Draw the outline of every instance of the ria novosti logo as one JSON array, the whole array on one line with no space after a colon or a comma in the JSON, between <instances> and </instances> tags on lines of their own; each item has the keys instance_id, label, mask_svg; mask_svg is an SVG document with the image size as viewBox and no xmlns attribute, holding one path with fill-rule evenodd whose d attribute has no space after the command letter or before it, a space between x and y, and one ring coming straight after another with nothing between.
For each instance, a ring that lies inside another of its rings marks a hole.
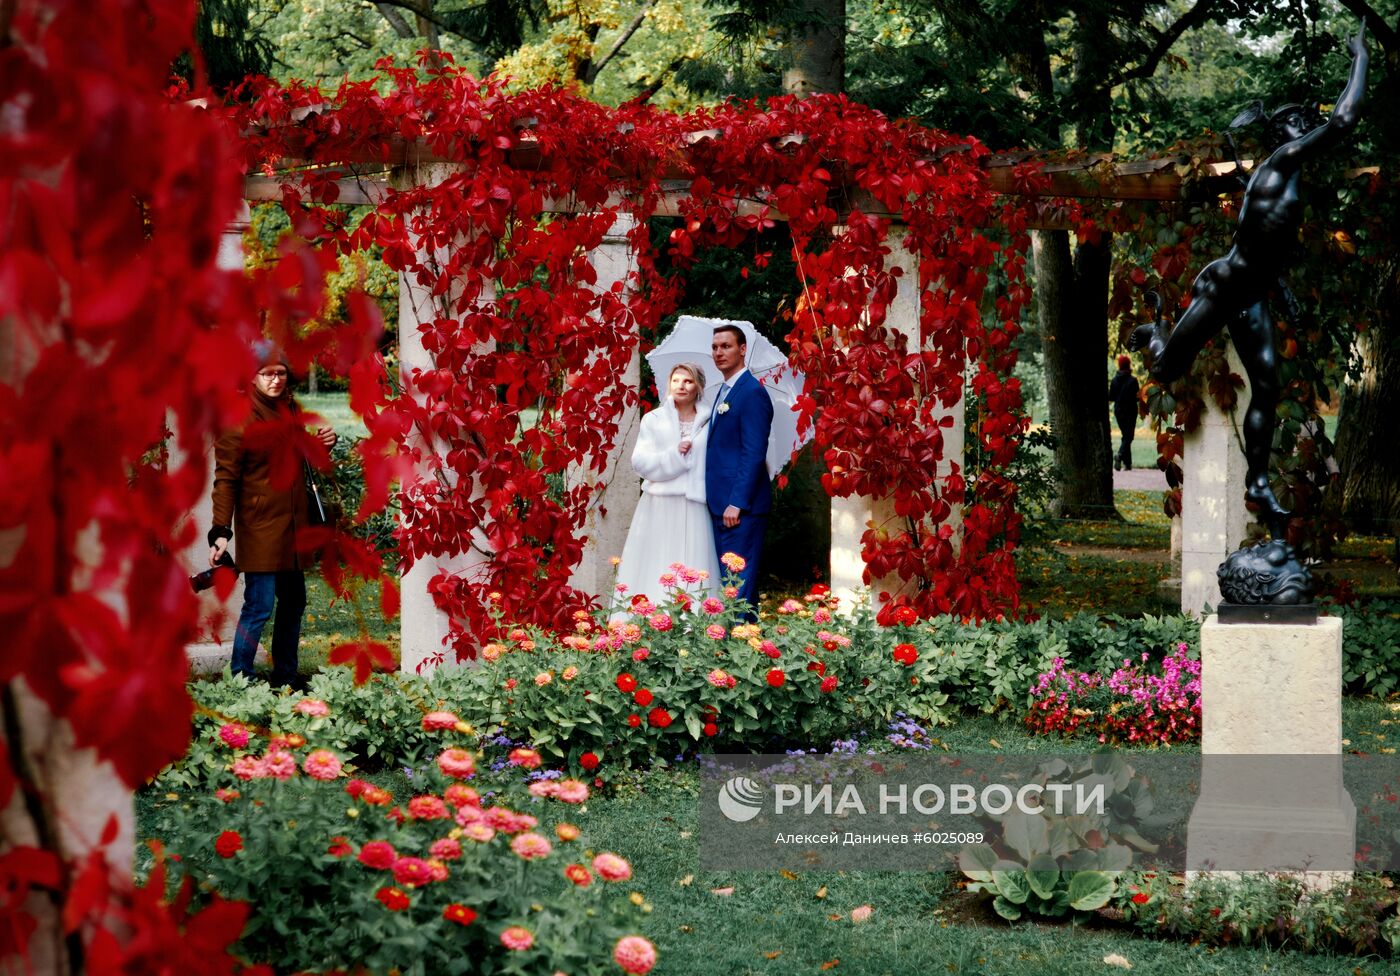
<instances>
[{"instance_id":1,"label":"ria novosti logo","mask_svg":"<svg viewBox=\"0 0 1400 976\"><path fill-rule=\"evenodd\" d=\"M718 805L723 815L732 822L741 823L754 819L761 812L766 791L764 787L747 777L736 776L729 779L720 789L718 795Z\"/></svg>"}]
</instances>

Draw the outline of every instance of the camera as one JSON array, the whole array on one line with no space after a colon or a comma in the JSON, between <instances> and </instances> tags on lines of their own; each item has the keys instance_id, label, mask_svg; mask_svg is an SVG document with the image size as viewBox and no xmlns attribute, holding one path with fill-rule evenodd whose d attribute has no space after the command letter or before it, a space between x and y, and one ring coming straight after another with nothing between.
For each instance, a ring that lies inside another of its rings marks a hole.
<instances>
[{"instance_id":1,"label":"camera","mask_svg":"<svg viewBox=\"0 0 1400 976\"><path fill-rule=\"evenodd\" d=\"M193 592L200 593L214 586L217 575L221 572L230 571L236 576L238 571L233 559L229 553L225 552L218 561L217 565L189 577L190 584Z\"/></svg>"}]
</instances>

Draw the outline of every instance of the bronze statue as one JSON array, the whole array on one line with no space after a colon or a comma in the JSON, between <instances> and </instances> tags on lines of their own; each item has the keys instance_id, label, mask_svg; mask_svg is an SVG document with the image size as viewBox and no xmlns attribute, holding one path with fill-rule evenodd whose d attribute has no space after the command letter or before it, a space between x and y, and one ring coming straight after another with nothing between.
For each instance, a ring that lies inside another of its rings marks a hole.
<instances>
[{"instance_id":1,"label":"bronze statue","mask_svg":"<svg viewBox=\"0 0 1400 976\"><path fill-rule=\"evenodd\" d=\"M1127 341L1130 351L1144 348L1151 376L1166 384L1184 375L1204 344L1227 327L1249 378L1251 396L1243 422L1244 451L1247 463L1246 501L1255 503L1274 540L1281 543L1290 513L1281 506L1269 485L1268 468L1279 389L1274 323L1268 303L1277 288L1286 302L1291 300L1281 279L1293 255L1303 214L1298 180L1302 164L1336 145L1356 126L1363 98L1368 59L1364 19L1357 34L1348 41L1352 62L1347 82L1328 119L1322 120L1299 105L1286 105L1268 115L1267 138L1272 151L1249 175L1231 251L1205 267L1193 282L1190 305L1170 331L1159 312L1156 321L1139 326ZM1239 126L1263 117L1262 108L1254 108L1235 119Z\"/></svg>"}]
</instances>

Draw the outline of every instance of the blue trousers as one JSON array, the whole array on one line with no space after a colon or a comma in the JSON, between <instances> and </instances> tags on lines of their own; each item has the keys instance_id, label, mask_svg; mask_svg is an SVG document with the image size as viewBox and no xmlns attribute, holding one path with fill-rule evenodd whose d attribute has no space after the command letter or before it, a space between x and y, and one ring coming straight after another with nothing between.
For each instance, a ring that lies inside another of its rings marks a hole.
<instances>
[{"instance_id":1,"label":"blue trousers","mask_svg":"<svg viewBox=\"0 0 1400 976\"><path fill-rule=\"evenodd\" d=\"M267 622L275 614L270 652L273 663L271 682L275 686L290 683L296 678L301 625L306 602L305 580L301 569L275 572L248 572L244 574L244 600L233 643L231 669L234 674L241 674L251 679L254 675L254 657Z\"/></svg>"},{"instance_id":2,"label":"blue trousers","mask_svg":"<svg viewBox=\"0 0 1400 976\"><path fill-rule=\"evenodd\" d=\"M768 515L742 514L738 525L732 528L724 527L722 516L711 514L717 557L721 558L727 553L734 553L745 559L745 569L739 574L740 584L738 598L748 603L751 609L743 616L751 622L756 621L758 600L757 584L760 560ZM721 571L728 573L721 562Z\"/></svg>"}]
</instances>

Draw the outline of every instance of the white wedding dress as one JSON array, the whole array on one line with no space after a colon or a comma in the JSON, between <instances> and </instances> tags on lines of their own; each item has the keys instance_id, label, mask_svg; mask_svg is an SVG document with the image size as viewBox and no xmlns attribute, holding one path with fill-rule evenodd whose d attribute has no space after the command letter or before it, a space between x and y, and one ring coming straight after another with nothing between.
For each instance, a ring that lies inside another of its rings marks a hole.
<instances>
[{"instance_id":1,"label":"white wedding dress","mask_svg":"<svg viewBox=\"0 0 1400 976\"><path fill-rule=\"evenodd\" d=\"M678 579L676 585L699 597L718 592L720 576L714 545L711 517L705 502L705 456L708 435L709 407L697 402L695 420L682 423L669 395L659 407L644 416L632 460L633 468L645 479L618 568L617 582L627 588L614 597L614 607L624 612L639 593L658 605L669 597L670 589L659 582L663 574L676 574L675 564L708 574L701 582L688 584ZM678 444L687 437L693 442L688 454L680 455Z\"/></svg>"}]
</instances>

